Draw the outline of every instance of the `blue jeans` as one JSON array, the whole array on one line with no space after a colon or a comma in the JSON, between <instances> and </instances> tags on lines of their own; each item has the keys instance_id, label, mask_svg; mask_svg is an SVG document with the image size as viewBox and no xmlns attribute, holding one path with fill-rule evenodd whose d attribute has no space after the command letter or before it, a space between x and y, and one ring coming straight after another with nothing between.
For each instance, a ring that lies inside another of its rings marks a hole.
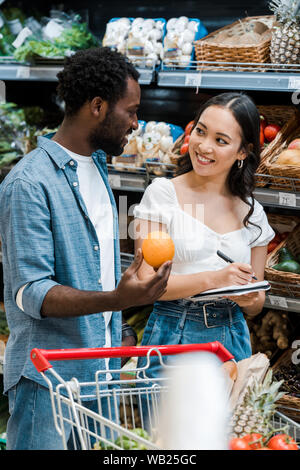
<instances>
[{"instance_id":1,"label":"blue jeans","mask_svg":"<svg viewBox=\"0 0 300 470\"><path fill-rule=\"evenodd\" d=\"M193 302L185 299L172 301L159 301L155 303L144 331L141 345L162 345L204 343L219 341L234 357L237 362L252 355L249 330L240 307L230 300ZM155 379L164 373L159 359L156 355L150 357L150 364L145 372L147 377ZM146 398L146 394L142 401L144 421L148 422L151 414L151 395ZM163 362L168 365L174 360L175 356L163 356ZM147 358L141 357L138 361L138 367L145 367L147 363ZM145 383L146 388L152 383Z\"/></svg>"},{"instance_id":2,"label":"blue jeans","mask_svg":"<svg viewBox=\"0 0 300 470\"><path fill-rule=\"evenodd\" d=\"M10 416L7 425L7 450L63 450L63 443L62 438L57 431L55 426L50 398L50 394L48 388L26 378L22 377L17 385L8 391L9 407ZM70 450L74 449L74 438L76 441L76 446L80 448L78 436L76 438L76 429L72 431L71 425L64 425L66 439ZM96 400L82 402L83 406L97 413L98 413L98 406ZM107 400L104 398L102 403L103 409L107 404ZM104 416L107 411L103 411ZM97 436L99 431L97 429Z\"/></svg>"}]
</instances>

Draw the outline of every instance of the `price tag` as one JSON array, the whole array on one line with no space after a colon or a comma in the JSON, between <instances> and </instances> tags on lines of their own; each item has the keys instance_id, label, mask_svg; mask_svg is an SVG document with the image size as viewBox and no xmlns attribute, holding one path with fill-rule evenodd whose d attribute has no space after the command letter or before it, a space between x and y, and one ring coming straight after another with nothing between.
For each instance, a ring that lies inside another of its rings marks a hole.
<instances>
[{"instance_id":1,"label":"price tag","mask_svg":"<svg viewBox=\"0 0 300 470\"><path fill-rule=\"evenodd\" d=\"M279 192L279 204L281 205L293 207L296 207L297 202L296 199L296 194L292 193L287 193Z\"/></svg>"},{"instance_id":2,"label":"price tag","mask_svg":"<svg viewBox=\"0 0 300 470\"><path fill-rule=\"evenodd\" d=\"M289 79L288 85L288 89L300 90L300 78L295 76L290 76Z\"/></svg>"},{"instance_id":3,"label":"price tag","mask_svg":"<svg viewBox=\"0 0 300 470\"><path fill-rule=\"evenodd\" d=\"M196 87L196 88L200 87L202 79L202 76L200 72L196 73L187 73L185 76L185 86Z\"/></svg>"},{"instance_id":4,"label":"price tag","mask_svg":"<svg viewBox=\"0 0 300 470\"><path fill-rule=\"evenodd\" d=\"M269 300L272 306L275 306L283 308L288 308L288 304L286 299L283 297L272 295L268 295Z\"/></svg>"},{"instance_id":5,"label":"price tag","mask_svg":"<svg viewBox=\"0 0 300 470\"><path fill-rule=\"evenodd\" d=\"M17 69L16 74L16 78L21 78L28 79L30 76L30 67L28 66L18 66Z\"/></svg>"},{"instance_id":6,"label":"price tag","mask_svg":"<svg viewBox=\"0 0 300 470\"><path fill-rule=\"evenodd\" d=\"M108 177L109 183L112 188L121 188L121 176L116 174L109 174Z\"/></svg>"}]
</instances>

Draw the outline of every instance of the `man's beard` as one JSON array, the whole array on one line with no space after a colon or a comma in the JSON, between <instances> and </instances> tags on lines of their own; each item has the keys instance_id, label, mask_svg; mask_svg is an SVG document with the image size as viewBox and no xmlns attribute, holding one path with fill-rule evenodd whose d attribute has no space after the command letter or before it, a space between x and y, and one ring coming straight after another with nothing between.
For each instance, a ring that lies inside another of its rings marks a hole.
<instances>
[{"instance_id":1,"label":"man's beard","mask_svg":"<svg viewBox=\"0 0 300 470\"><path fill-rule=\"evenodd\" d=\"M123 151L124 147L122 144L122 140L124 136L120 136L118 132L118 124L114 119L113 113L108 110L107 116L98 128L93 130L88 137L90 145L96 150L101 149L107 154L112 156L116 156L120 155Z\"/></svg>"}]
</instances>

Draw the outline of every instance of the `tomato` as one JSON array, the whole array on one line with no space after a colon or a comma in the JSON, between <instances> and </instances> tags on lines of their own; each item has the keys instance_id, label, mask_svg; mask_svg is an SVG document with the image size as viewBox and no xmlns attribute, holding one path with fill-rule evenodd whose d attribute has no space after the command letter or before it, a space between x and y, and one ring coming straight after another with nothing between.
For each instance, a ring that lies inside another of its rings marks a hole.
<instances>
[{"instance_id":1,"label":"tomato","mask_svg":"<svg viewBox=\"0 0 300 470\"><path fill-rule=\"evenodd\" d=\"M269 241L267 252L269 253L275 249L277 247L278 243L275 241L271 241L270 243Z\"/></svg>"},{"instance_id":2,"label":"tomato","mask_svg":"<svg viewBox=\"0 0 300 470\"><path fill-rule=\"evenodd\" d=\"M229 443L229 449L232 450L252 450L251 448L246 441L242 438L232 438Z\"/></svg>"},{"instance_id":3,"label":"tomato","mask_svg":"<svg viewBox=\"0 0 300 470\"><path fill-rule=\"evenodd\" d=\"M263 147L265 142L265 138L263 129L261 126L260 131L260 143L261 147Z\"/></svg>"},{"instance_id":4,"label":"tomato","mask_svg":"<svg viewBox=\"0 0 300 470\"><path fill-rule=\"evenodd\" d=\"M190 134L187 134L184 139L184 143L188 143L190 139Z\"/></svg>"},{"instance_id":5,"label":"tomato","mask_svg":"<svg viewBox=\"0 0 300 470\"><path fill-rule=\"evenodd\" d=\"M256 449L263 448L263 437L261 434L257 433L249 433L251 434L244 435L242 438L249 446L252 449Z\"/></svg>"},{"instance_id":6,"label":"tomato","mask_svg":"<svg viewBox=\"0 0 300 470\"><path fill-rule=\"evenodd\" d=\"M191 134L192 129L194 125L194 121L191 121L186 125L185 130L185 134L187 135Z\"/></svg>"},{"instance_id":7,"label":"tomato","mask_svg":"<svg viewBox=\"0 0 300 470\"><path fill-rule=\"evenodd\" d=\"M298 450L298 446L293 438L286 434L277 434L270 439L268 443L268 448L272 449L273 450Z\"/></svg>"},{"instance_id":8,"label":"tomato","mask_svg":"<svg viewBox=\"0 0 300 470\"><path fill-rule=\"evenodd\" d=\"M281 129L279 125L275 124L270 124L266 126L264 130L264 135L267 141L270 142L274 140L280 130Z\"/></svg>"},{"instance_id":9,"label":"tomato","mask_svg":"<svg viewBox=\"0 0 300 470\"><path fill-rule=\"evenodd\" d=\"M188 143L183 143L183 144L180 149L180 153L181 155L185 155L187 153L189 145Z\"/></svg>"}]
</instances>

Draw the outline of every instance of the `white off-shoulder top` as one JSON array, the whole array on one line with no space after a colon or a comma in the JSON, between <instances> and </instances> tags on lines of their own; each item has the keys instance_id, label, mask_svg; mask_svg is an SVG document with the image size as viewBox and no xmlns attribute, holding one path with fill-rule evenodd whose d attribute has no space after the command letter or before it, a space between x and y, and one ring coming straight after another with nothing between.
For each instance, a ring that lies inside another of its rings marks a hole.
<instances>
[{"instance_id":1,"label":"white off-shoulder top","mask_svg":"<svg viewBox=\"0 0 300 470\"><path fill-rule=\"evenodd\" d=\"M144 219L165 224L168 232L175 244L175 255L173 259L172 274L190 274L198 272L217 270L224 268L228 264L217 255L217 250L221 251L237 262L250 263L251 259L251 248L258 246L266 246L275 234L268 222L267 217L261 204L255 200L254 211L249 220L260 227L260 229L250 224L246 227L224 234L217 233L201 222L201 214L196 218L189 214L187 205L183 210L179 204L174 185L170 179L162 177L156 179L147 187L140 203L134 209L133 213L135 218Z\"/></svg>"}]
</instances>

